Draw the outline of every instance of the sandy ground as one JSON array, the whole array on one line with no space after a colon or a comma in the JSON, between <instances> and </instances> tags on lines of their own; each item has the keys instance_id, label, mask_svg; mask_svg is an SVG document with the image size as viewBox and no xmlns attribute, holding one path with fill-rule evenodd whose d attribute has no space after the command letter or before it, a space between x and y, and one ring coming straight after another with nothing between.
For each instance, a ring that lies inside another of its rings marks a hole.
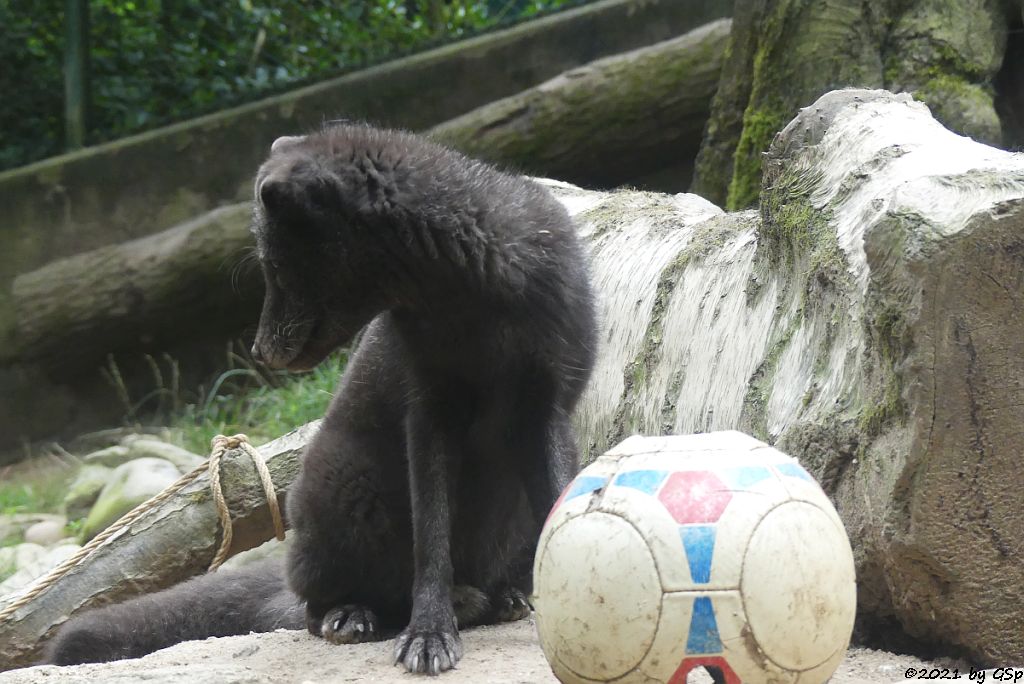
<instances>
[{"instance_id":1,"label":"sandy ground","mask_svg":"<svg viewBox=\"0 0 1024 684\"><path fill-rule=\"evenodd\" d=\"M303 632L282 630L274 633L215 639L181 644L138 660L60 668L45 666L0 673L0 684L68 684L76 682L188 682L192 684L274 683L409 682L425 680L405 673L390 664L391 642L336 647ZM463 631L465 655L458 668L434 680L444 684L557 684L540 649L531 619L509 624ZM831 681L835 684L892 684L905 681L907 667L923 668L924 662L909 657L857 648L851 650ZM700 684L712 681L701 673Z\"/></svg>"}]
</instances>

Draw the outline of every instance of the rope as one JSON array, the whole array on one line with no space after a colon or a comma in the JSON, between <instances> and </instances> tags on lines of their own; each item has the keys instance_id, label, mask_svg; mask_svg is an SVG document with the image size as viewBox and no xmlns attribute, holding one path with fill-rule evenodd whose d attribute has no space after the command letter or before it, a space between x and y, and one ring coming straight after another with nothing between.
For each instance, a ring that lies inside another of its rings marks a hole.
<instances>
[{"instance_id":1,"label":"rope","mask_svg":"<svg viewBox=\"0 0 1024 684\"><path fill-rule=\"evenodd\" d=\"M257 470L262 484L274 526L276 538L281 542L286 537L279 506L270 473L262 457L243 433L229 437L218 435L211 441L212 450L208 465L211 488L223 532L221 544L207 571L215 571L226 560L233 536L233 525L220 483L220 458L229 449L240 448L249 455Z\"/></svg>"},{"instance_id":2,"label":"rope","mask_svg":"<svg viewBox=\"0 0 1024 684\"><path fill-rule=\"evenodd\" d=\"M245 434L239 434L229 437L219 435L212 440L212 450L210 459L177 480L155 496L143 502L108 527L88 543L33 583L28 590L0 611L0 622L4 621L58 581L105 542L118 535L142 516L165 502L204 473L209 473L211 490L223 532L221 544L207 572L214 571L226 560L233 534L231 518L221 486L219 467L221 458L228 449L241 448L249 455L256 467L267 499L277 539L284 540L284 528L276 495L268 468L259 452L250 444Z\"/></svg>"}]
</instances>

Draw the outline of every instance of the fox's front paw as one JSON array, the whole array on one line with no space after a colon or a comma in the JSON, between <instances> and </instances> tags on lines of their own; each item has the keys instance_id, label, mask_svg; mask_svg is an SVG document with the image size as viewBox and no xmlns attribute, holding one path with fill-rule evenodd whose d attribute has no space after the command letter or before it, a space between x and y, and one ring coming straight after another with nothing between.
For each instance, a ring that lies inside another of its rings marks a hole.
<instances>
[{"instance_id":1,"label":"fox's front paw","mask_svg":"<svg viewBox=\"0 0 1024 684\"><path fill-rule=\"evenodd\" d=\"M340 644L353 644L380 640L379 621L372 611L361 606L353 605L342 605L327 612L322 621L320 635L329 642Z\"/></svg>"},{"instance_id":2,"label":"fox's front paw","mask_svg":"<svg viewBox=\"0 0 1024 684\"><path fill-rule=\"evenodd\" d=\"M416 621L412 623L397 637L394 650L395 664L401 663L409 672L436 675L444 671L454 668L463 655L461 640L453 617L447 626L426 625Z\"/></svg>"}]
</instances>

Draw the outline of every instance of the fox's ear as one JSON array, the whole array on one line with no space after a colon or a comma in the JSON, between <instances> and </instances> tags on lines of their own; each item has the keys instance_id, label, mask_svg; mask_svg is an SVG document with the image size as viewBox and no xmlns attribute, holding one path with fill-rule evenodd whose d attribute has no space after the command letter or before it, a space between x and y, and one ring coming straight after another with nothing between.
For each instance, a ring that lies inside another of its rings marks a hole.
<instances>
[{"instance_id":1,"label":"fox's ear","mask_svg":"<svg viewBox=\"0 0 1024 684\"><path fill-rule=\"evenodd\" d=\"M305 136L280 136L271 144L271 153L273 153L288 147L303 140Z\"/></svg>"},{"instance_id":2,"label":"fox's ear","mask_svg":"<svg viewBox=\"0 0 1024 684\"><path fill-rule=\"evenodd\" d=\"M308 165L297 165L285 174L277 173L269 175L260 181L257 191L257 199L268 215L280 220L302 224L332 216L337 216L342 210L339 190L328 176Z\"/></svg>"},{"instance_id":3,"label":"fox's ear","mask_svg":"<svg viewBox=\"0 0 1024 684\"><path fill-rule=\"evenodd\" d=\"M269 214L278 216L291 213L299 209L300 205L292 184L286 179L270 177L263 180L259 185L257 192L259 202Z\"/></svg>"}]
</instances>

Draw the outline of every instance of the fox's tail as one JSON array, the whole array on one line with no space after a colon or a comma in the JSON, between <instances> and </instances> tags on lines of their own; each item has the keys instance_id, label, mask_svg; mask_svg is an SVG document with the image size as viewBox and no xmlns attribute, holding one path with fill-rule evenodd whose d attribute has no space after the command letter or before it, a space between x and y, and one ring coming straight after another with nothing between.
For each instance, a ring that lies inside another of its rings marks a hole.
<instances>
[{"instance_id":1,"label":"fox's tail","mask_svg":"<svg viewBox=\"0 0 1024 684\"><path fill-rule=\"evenodd\" d=\"M275 559L261 562L235 571L223 571L201 576L165 590L117 604L90 611L67 622L47 647L42 663L64 665L135 658L183 641L220 636L272 631L279 628L297 629L305 626L305 606L285 583L283 561Z\"/></svg>"}]
</instances>

